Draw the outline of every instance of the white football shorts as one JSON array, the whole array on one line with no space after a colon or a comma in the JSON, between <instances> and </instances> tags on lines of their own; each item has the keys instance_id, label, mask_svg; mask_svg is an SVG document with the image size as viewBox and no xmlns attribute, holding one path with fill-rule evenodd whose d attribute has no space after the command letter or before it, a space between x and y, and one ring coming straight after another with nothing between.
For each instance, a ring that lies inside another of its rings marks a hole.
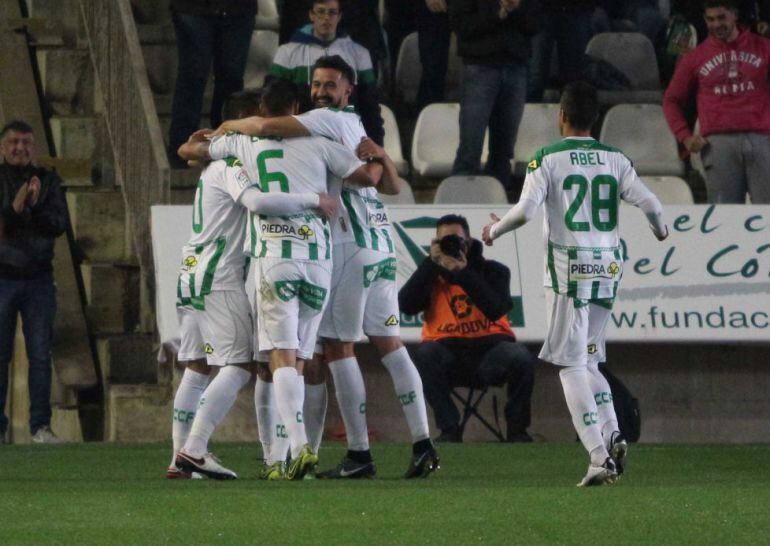
<instances>
[{"instance_id":1,"label":"white football shorts","mask_svg":"<svg viewBox=\"0 0 770 546\"><path fill-rule=\"evenodd\" d=\"M206 355L204 348L204 343L198 320L198 312L189 304L184 306L177 306L177 315L180 328L180 335L181 339L179 351L177 357L178 361L182 362L205 359Z\"/></svg>"},{"instance_id":2,"label":"white football shorts","mask_svg":"<svg viewBox=\"0 0 770 546\"><path fill-rule=\"evenodd\" d=\"M547 329L546 338L539 356L542 360L561 366L584 366L590 364L597 364L606 360L605 338L606 330L611 310L602 306L555 293L552 289L546 288L546 312Z\"/></svg>"},{"instance_id":3,"label":"white football shorts","mask_svg":"<svg viewBox=\"0 0 770 546\"><path fill-rule=\"evenodd\" d=\"M258 341L261 361L265 352L275 349L295 349L299 359L308 359L312 358L320 324L327 301L331 277L331 261L291 260L265 257L258 260L259 276L260 283L257 298L258 315L257 319Z\"/></svg>"},{"instance_id":4,"label":"white football shorts","mask_svg":"<svg viewBox=\"0 0 770 546\"><path fill-rule=\"evenodd\" d=\"M245 364L253 361L253 321L251 311L251 306L244 288L238 290L214 291L204 297L205 310L195 310L199 317L198 321L204 344L204 351L206 355L208 366L222 366L230 364Z\"/></svg>"},{"instance_id":5,"label":"white football shorts","mask_svg":"<svg viewBox=\"0 0 770 546\"><path fill-rule=\"evenodd\" d=\"M362 332L369 336L400 336L400 314L398 304L398 292L396 282L396 257L392 255L360 247L351 241L333 246L333 270L329 303L325 312L319 333L319 337L339 340L345 342L354 342L362 339Z\"/></svg>"}]
</instances>

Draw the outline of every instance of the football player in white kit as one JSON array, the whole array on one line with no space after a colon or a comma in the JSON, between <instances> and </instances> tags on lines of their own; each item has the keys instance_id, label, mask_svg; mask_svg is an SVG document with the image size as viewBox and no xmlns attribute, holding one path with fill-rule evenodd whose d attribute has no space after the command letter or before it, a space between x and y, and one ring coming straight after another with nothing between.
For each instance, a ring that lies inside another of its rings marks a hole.
<instances>
[{"instance_id":1,"label":"football player in white kit","mask_svg":"<svg viewBox=\"0 0 770 546\"><path fill-rule=\"evenodd\" d=\"M258 292L258 327L260 352L269 352L270 368L273 374L276 403L290 440L292 461L286 472L287 479L300 479L316 465L318 458L308 441L303 419L304 383L298 372L313 354L318 329L331 281L331 233L326 218L317 214L305 212L286 216L261 214L256 228L260 248L256 251L260 276ZM372 185L378 183L381 169L363 163L348 149L327 139L315 137L290 139L252 137L241 135L227 135L197 146L213 159L234 155L243 162L250 177L259 183L262 191L280 195L298 193L323 193L327 187L327 172L351 184ZM298 95L295 84L282 80L275 80L264 89L262 103L263 113L268 116L286 116L296 112Z\"/></svg>"},{"instance_id":2,"label":"football player in white kit","mask_svg":"<svg viewBox=\"0 0 770 546\"><path fill-rule=\"evenodd\" d=\"M242 251L246 209L237 204L237 199L251 184L240 163L234 157L212 163L202 172L195 195L191 235L183 250L177 288L177 312L180 324L181 343L177 359L185 368L174 399L172 419L173 454L166 475L168 479L188 479L192 474L176 466L177 453L187 441L204 392L209 384L210 366L232 366L224 376L247 377L249 372L234 367L250 365L252 358L248 333L251 328L251 315L243 284L246 263ZM226 119L259 113L260 95L259 91L246 91L227 98L224 115ZM231 316L229 305L240 311L237 316ZM204 411L211 412L210 397Z\"/></svg>"},{"instance_id":3,"label":"football player in white kit","mask_svg":"<svg viewBox=\"0 0 770 546\"><path fill-rule=\"evenodd\" d=\"M311 98L316 109L302 115L286 118L250 118L224 124L216 132L235 131L247 134L292 137L312 135L330 138L359 153L359 157L383 164L383 178L377 188L358 188L343 183L340 194L341 204L332 225L334 271L329 303L319 333L324 340L324 356L334 379L336 395L347 433L348 452L336 468L318 474L318 478L350 478L373 477L377 471L370 453L366 417L366 395L363 379L354 351L354 342L359 341L362 328L376 348L393 381L397 396L404 412L413 442L412 457L405 478L424 477L438 468L439 457L430 439L425 401L420 376L399 336L400 313L397 300L396 261L387 210L378 197L378 191L395 195L403 184L392 162L383 149L367 139L359 117L348 103L355 79L352 70L338 55L319 59L314 68L311 86ZM307 368L305 380L308 385L324 381L315 358L315 365Z\"/></svg>"},{"instance_id":4,"label":"football player in white kit","mask_svg":"<svg viewBox=\"0 0 770 546\"><path fill-rule=\"evenodd\" d=\"M640 208L648 218L652 231L660 241L669 236L661 204L639 179L630 160L619 150L605 145L591 138L590 131L600 112L596 90L586 83L576 82L566 86L562 94L559 124L563 140L539 150L530 163L519 202L501 220L492 214L492 222L484 228L482 238L487 245L509 231L519 228L531 219L540 205L545 204L544 233L546 244L545 280L547 313L547 331L540 358L561 367L560 377L573 424L590 458L588 470L578 487L614 483L623 470L628 447L619 430L609 385L597 366L605 359L605 333L623 267L618 228L620 199Z\"/></svg>"}]
</instances>

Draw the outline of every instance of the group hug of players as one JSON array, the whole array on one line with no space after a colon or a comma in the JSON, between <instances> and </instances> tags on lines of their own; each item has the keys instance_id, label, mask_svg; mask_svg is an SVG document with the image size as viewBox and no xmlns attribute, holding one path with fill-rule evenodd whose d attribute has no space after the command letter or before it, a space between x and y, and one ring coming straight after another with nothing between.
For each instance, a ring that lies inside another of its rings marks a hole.
<instances>
[{"instance_id":1,"label":"group hug of players","mask_svg":"<svg viewBox=\"0 0 770 546\"><path fill-rule=\"evenodd\" d=\"M254 399L264 462L258 477L270 480L299 480L309 475L335 479L374 477L377 471L369 449L364 382L353 345L366 333L390 375L412 437L412 452L405 478L425 477L439 468L439 457L430 439L425 400L419 374L399 336L395 249L387 212L377 193L397 194L404 183L384 149L367 138L358 115L348 104L356 74L339 56L319 58L312 73L311 98L314 109L297 116L299 97L295 84L276 79L259 91L245 91L233 97L226 109L227 120L217 131L197 131L178 151L184 160L208 162L199 182L193 206L191 237L184 248L176 293L181 342L178 358L186 367L174 400L172 435L174 451L166 477L232 479L237 476L208 451L208 441L254 373L257 377ZM603 147L595 149L611 155L611 168L622 171L616 179L608 175L601 179L610 195L599 198L598 235L575 220L592 206L587 200L574 207L567 186L549 189L547 167L564 155L566 138L551 156L533 159L521 201L501 220L495 218L482 234L486 243L531 219L535 207L545 203L547 216L566 204L579 233L553 228L548 248L549 329L541 357L563 367L561 377L573 422L592 459L582 485L612 483L619 476L627 449L613 414L598 410L590 381L604 351L604 330L623 262L617 259L617 196L641 206L659 238L667 232L658 200L642 185L625 156ZM327 403L326 368L332 377L349 447L340 464L326 471L316 471ZM570 264L582 261L614 270L611 279L570 277ZM254 263L256 329L244 279L251 259ZM588 151L597 142L587 137L573 144ZM210 381L210 368L220 368Z\"/></svg>"}]
</instances>

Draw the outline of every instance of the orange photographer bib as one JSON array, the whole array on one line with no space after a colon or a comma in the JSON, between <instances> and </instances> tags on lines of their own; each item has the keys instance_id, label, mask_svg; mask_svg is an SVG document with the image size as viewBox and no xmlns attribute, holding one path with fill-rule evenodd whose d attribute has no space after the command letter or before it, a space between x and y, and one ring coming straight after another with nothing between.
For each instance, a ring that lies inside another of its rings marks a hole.
<instances>
[{"instance_id":1,"label":"orange photographer bib","mask_svg":"<svg viewBox=\"0 0 770 546\"><path fill-rule=\"evenodd\" d=\"M475 338L493 335L507 335L515 339L507 315L496 321L492 321L485 316L471 300L465 291L458 284L451 284L439 276L433 288L431 296L431 306L425 311L422 332L422 341L432 341L445 338Z\"/></svg>"}]
</instances>

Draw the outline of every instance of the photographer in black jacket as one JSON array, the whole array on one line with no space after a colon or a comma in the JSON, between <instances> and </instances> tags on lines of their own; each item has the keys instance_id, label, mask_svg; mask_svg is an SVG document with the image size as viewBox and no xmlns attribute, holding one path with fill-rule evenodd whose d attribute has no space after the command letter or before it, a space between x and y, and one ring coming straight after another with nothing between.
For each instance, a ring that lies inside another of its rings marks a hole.
<instances>
[{"instance_id":1,"label":"photographer in black jacket","mask_svg":"<svg viewBox=\"0 0 770 546\"><path fill-rule=\"evenodd\" d=\"M413 359L420 373L426 398L433 410L437 425L443 431L437 441L462 442L459 426L460 415L450 397L450 389L456 385L480 384L497 386L507 383L508 401L505 408L508 442L532 442L526 429L530 424L530 401L533 387L535 358L526 347L516 342L507 314L512 306L510 287L510 271L503 264L483 258L481 242L470 238L468 221L460 215L446 215L437 222L437 236L432 242L430 256L424 260L399 292L399 305L403 313L415 315L424 311L422 342L413 354Z\"/></svg>"},{"instance_id":2,"label":"photographer in black jacket","mask_svg":"<svg viewBox=\"0 0 770 546\"><path fill-rule=\"evenodd\" d=\"M33 441L39 443L56 443L60 441L50 429L51 409L50 403L51 383L51 348L56 302L56 289L54 284L52 264L55 238L64 233L67 221L66 205L57 173L32 165L34 150L34 137L32 128L24 122L13 121L0 130L0 153L4 162L0 165L0 444L4 441L8 423L4 411L8 382L9 364L12 356L18 314L21 314L24 335L29 364L30 426Z\"/></svg>"}]
</instances>

